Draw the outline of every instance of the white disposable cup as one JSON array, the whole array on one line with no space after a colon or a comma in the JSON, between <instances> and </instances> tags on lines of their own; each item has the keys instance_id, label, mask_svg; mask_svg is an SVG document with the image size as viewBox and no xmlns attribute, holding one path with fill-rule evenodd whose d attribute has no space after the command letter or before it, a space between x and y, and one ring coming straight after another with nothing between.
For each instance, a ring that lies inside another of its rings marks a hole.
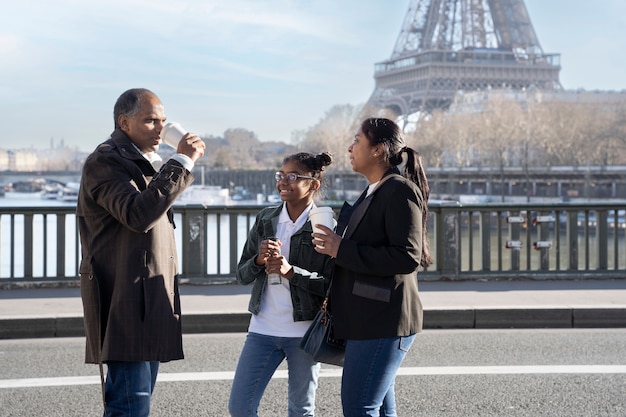
<instances>
[{"instance_id":1,"label":"white disposable cup","mask_svg":"<svg viewBox=\"0 0 626 417\"><path fill-rule=\"evenodd\" d=\"M170 122L165 125L162 129L160 134L162 142L163 143L177 150L178 143L187 132L179 123L174 122Z\"/></svg>"},{"instance_id":2,"label":"white disposable cup","mask_svg":"<svg viewBox=\"0 0 626 417\"><path fill-rule=\"evenodd\" d=\"M309 214L309 219L311 222L313 228L313 232L318 233L325 234L325 232L315 226L319 224L326 226L332 230L335 226L334 213L332 207L316 207L312 208Z\"/></svg>"}]
</instances>

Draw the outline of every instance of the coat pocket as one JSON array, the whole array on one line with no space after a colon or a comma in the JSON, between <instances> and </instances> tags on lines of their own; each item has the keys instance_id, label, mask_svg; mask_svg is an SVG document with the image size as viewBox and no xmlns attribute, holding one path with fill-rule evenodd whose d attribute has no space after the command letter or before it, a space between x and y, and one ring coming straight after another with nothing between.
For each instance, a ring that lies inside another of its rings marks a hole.
<instances>
[{"instance_id":1,"label":"coat pocket","mask_svg":"<svg viewBox=\"0 0 626 417\"><path fill-rule=\"evenodd\" d=\"M355 281L353 287L352 294L358 296L378 301L385 302L390 302L391 296L391 290L387 288L377 286L365 283L361 281Z\"/></svg>"},{"instance_id":2,"label":"coat pocket","mask_svg":"<svg viewBox=\"0 0 626 417\"><path fill-rule=\"evenodd\" d=\"M102 318L101 305L102 305L99 282L97 278L92 272L88 273L80 272L80 283L81 295L83 306L85 331L87 348L87 361L101 363L102 337Z\"/></svg>"}]
</instances>

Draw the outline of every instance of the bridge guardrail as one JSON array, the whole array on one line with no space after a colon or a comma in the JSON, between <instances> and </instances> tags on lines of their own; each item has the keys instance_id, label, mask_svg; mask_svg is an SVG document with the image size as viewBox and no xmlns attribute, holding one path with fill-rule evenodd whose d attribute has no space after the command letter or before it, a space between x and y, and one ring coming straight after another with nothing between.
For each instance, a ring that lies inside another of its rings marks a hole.
<instances>
[{"instance_id":1,"label":"bridge guardrail","mask_svg":"<svg viewBox=\"0 0 626 417\"><path fill-rule=\"evenodd\" d=\"M508 279L626 279L626 231L625 208L624 203L598 203L520 204L514 203L460 204L444 203L430 203L429 235L436 264L419 274L422 280ZM74 206L52 207L0 207L0 282L46 282L77 281L80 250ZM195 283L233 282L238 260L249 231L262 205L212 206L175 206L176 233L181 277ZM337 212L340 206L332 206Z\"/></svg>"}]
</instances>

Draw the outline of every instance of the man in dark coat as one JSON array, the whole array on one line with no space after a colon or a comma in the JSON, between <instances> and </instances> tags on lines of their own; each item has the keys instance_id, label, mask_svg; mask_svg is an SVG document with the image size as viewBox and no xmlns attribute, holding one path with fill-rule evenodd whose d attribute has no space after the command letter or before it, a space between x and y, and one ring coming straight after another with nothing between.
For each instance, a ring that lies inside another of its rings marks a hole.
<instances>
[{"instance_id":1,"label":"man in dark coat","mask_svg":"<svg viewBox=\"0 0 626 417\"><path fill-rule=\"evenodd\" d=\"M82 253L80 272L86 334L86 363L107 364L106 383L104 387L105 416L148 416L159 363L183 358L179 295L177 277L177 257L171 207L176 199L194 181L191 172L196 160L204 155L205 144L199 137L188 133L179 141L176 154L156 171L150 161L161 159L156 153L161 142L160 134L166 119L163 105L154 93L145 89L130 89L119 97L114 108L115 129L110 138L96 148L84 164L77 206L77 215Z\"/></svg>"}]
</instances>

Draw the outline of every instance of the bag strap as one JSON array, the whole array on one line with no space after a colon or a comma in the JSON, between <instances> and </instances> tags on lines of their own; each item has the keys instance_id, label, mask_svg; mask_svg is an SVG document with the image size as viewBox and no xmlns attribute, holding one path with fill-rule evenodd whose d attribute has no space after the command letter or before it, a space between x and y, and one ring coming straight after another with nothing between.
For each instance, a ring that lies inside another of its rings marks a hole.
<instances>
[{"instance_id":1,"label":"bag strap","mask_svg":"<svg viewBox=\"0 0 626 417\"><path fill-rule=\"evenodd\" d=\"M329 299L333 281L333 276L332 272L329 281L329 285L324 299L320 308L322 312L326 313L330 310L328 310Z\"/></svg>"}]
</instances>

